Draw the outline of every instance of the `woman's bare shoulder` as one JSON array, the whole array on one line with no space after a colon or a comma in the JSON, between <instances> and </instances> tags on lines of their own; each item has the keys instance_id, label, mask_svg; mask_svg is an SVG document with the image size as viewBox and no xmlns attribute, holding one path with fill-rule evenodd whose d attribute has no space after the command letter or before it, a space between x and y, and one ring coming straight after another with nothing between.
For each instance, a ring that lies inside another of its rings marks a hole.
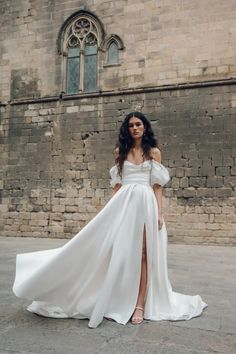
<instances>
[{"instance_id":1,"label":"woman's bare shoulder","mask_svg":"<svg viewBox=\"0 0 236 354\"><path fill-rule=\"evenodd\" d=\"M115 149L113 151L114 159L116 159L119 155L119 147L115 147Z\"/></svg>"},{"instance_id":2,"label":"woman's bare shoulder","mask_svg":"<svg viewBox=\"0 0 236 354\"><path fill-rule=\"evenodd\" d=\"M157 147L153 147L152 149L151 147L151 156L155 161L160 162L161 162L161 152Z\"/></svg>"}]
</instances>

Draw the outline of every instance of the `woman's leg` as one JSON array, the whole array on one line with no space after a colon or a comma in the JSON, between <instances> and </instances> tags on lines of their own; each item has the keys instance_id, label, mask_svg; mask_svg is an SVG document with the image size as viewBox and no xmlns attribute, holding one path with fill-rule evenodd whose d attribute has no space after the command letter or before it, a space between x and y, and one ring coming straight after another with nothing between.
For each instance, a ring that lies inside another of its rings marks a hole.
<instances>
[{"instance_id":1,"label":"woman's leg","mask_svg":"<svg viewBox=\"0 0 236 354\"><path fill-rule=\"evenodd\" d=\"M146 245L146 230L144 225L144 227L143 242L141 266L141 276L140 281L139 292L137 301L136 306L142 308L144 308L145 304L146 291L147 283L147 264ZM143 311L139 309L135 309L135 310L132 316L132 323L140 322L140 321L143 317Z\"/></svg>"}]
</instances>

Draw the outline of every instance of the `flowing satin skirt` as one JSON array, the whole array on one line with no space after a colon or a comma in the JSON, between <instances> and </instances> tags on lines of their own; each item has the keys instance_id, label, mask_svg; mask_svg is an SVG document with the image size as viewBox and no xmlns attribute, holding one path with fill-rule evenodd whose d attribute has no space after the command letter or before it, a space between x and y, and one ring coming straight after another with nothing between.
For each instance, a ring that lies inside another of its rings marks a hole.
<instances>
[{"instance_id":1,"label":"flowing satin skirt","mask_svg":"<svg viewBox=\"0 0 236 354\"><path fill-rule=\"evenodd\" d=\"M163 320L187 320L200 315L207 304L201 299L200 295L190 296L174 292L169 281L167 265L167 233L165 224L159 232L158 227L158 208L154 192L151 186L133 183L122 186L106 205L85 227L62 247L54 249L16 255L16 274L13 289L14 295L34 301L26 308L30 311L47 317L89 319L88 327L95 328L100 324L104 317L109 317L121 324L126 324L132 315L136 304L139 289L141 270L142 247L144 226L146 230L147 268L147 294L144 315L145 319L156 321Z\"/></svg>"}]
</instances>

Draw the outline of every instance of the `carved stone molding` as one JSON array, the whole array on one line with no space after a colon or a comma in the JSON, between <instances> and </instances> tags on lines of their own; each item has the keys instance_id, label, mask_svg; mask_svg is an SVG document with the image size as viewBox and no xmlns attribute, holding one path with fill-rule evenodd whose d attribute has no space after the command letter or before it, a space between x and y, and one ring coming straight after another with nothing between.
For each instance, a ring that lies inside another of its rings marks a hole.
<instances>
[{"instance_id":1,"label":"carved stone molding","mask_svg":"<svg viewBox=\"0 0 236 354\"><path fill-rule=\"evenodd\" d=\"M79 46L82 51L86 44L97 44L99 48L105 37L105 32L102 24L100 20L93 14L87 11L80 10L70 16L63 24L59 32L57 40L57 45L58 53L61 54L66 55L68 47L72 47Z\"/></svg>"}]
</instances>

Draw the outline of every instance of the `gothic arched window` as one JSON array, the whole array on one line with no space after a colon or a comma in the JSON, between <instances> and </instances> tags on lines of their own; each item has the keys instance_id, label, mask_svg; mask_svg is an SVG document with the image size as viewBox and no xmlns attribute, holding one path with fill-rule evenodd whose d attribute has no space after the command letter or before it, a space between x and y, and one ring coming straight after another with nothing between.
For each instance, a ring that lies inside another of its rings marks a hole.
<instances>
[{"instance_id":1,"label":"gothic arched window","mask_svg":"<svg viewBox=\"0 0 236 354\"><path fill-rule=\"evenodd\" d=\"M119 62L118 51L118 46L116 42L112 41L109 45L108 49L107 58L107 64L117 64Z\"/></svg>"},{"instance_id":2,"label":"gothic arched window","mask_svg":"<svg viewBox=\"0 0 236 354\"><path fill-rule=\"evenodd\" d=\"M58 51L61 56L61 93L72 94L100 91L98 73L102 75L103 71L110 67L121 65L119 55L120 50L124 49L123 43L120 37L115 34L106 35L101 22L96 16L89 12L84 10L79 10L68 18L63 24L58 34L57 43Z\"/></svg>"},{"instance_id":3,"label":"gothic arched window","mask_svg":"<svg viewBox=\"0 0 236 354\"><path fill-rule=\"evenodd\" d=\"M97 30L94 23L86 17L81 17L72 22L67 32L66 40L67 66L67 80L66 91L69 93L76 93L80 91L84 92L96 91L97 75Z\"/></svg>"},{"instance_id":4,"label":"gothic arched window","mask_svg":"<svg viewBox=\"0 0 236 354\"><path fill-rule=\"evenodd\" d=\"M107 52L106 57L106 62L105 66L107 66L120 65L119 60L119 51L124 49L124 45L121 39L118 35L114 34L111 34L106 37L104 41L104 47L105 47Z\"/></svg>"},{"instance_id":5,"label":"gothic arched window","mask_svg":"<svg viewBox=\"0 0 236 354\"><path fill-rule=\"evenodd\" d=\"M97 88L97 84L98 50L104 35L104 32L101 23L91 13L83 11L79 11L74 14L65 22L60 31L58 39L59 53L63 54L64 58L64 67L63 72L66 73L66 78L63 85L63 91L69 94L73 94L83 92L94 92Z\"/></svg>"}]
</instances>

